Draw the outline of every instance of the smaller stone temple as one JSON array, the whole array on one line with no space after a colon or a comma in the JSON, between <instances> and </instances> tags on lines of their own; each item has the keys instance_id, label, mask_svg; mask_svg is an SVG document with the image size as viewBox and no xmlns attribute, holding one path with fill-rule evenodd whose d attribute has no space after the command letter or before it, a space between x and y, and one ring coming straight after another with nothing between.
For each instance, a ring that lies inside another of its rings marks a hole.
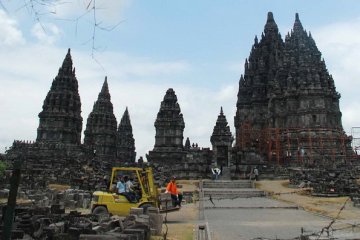
<instances>
[{"instance_id":1,"label":"smaller stone temple","mask_svg":"<svg viewBox=\"0 0 360 240\"><path fill-rule=\"evenodd\" d=\"M216 165L227 168L231 166L232 150L232 146L233 138L225 116L221 106L220 114L217 119L211 139L213 150L209 148L201 148L196 143L191 144L190 139L186 137L185 145L183 145L183 134L185 126L183 116L174 90L170 88L166 93L164 99L161 103L159 112L154 125L156 133L154 149L150 151L147 157L148 161L155 169L157 173L161 173L163 178L170 177L172 174L185 179L192 179L207 178L211 177L211 167Z\"/></svg>"},{"instance_id":2,"label":"smaller stone temple","mask_svg":"<svg viewBox=\"0 0 360 240\"><path fill-rule=\"evenodd\" d=\"M110 157L115 159L116 154L117 150L116 145L116 138L117 122L115 116L113 112L113 105L111 102L111 97L109 91L107 79L106 77L102 87L97 100L94 104L92 112L89 115L87 121L86 129L84 133L84 145L92 151L97 156L103 156Z\"/></svg>"},{"instance_id":3,"label":"smaller stone temple","mask_svg":"<svg viewBox=\"0 0 360 240\"><path fill-rule=\"evenodd\" d=\"M126 109L121 119L117 132L117 161L119 165L123 162L130 162L135 163L136 154L135 149L135 140L133 136L133 132L129 113L127 106Z\"/></svg>"},{"instance_id":4,"label":"smaller stone temple","mask_svg":"<svg viewBox=\"0 0 360 240\"><path fill-rule=\"evenodd\" d=\"M181 162L185 155L183 143L183 133L185 125L182 113L174 90L171 88L167 90L167 91L162 102L154 125L156 130L155 137L155 142L154 149L150 151L147 157L148 161L154 163L161 163L176 164Z\"/></svg>"},{"instance_id":5,"label":"smaller stone temple","mask_svg":"<svg viewBox=\"0 0 360 240\"><path fill-rule=\"evenodd\" d=\"M213 133L210 139L211 145L212 143L213 157L214 157L213 161L215 164L215 166L220 166L221 168L225 167L229 167L231 166L232 156L232 144L234 140L234 136L233 138L231 131L230 133L230 128L223 112L223 108L221 106L220 114L217 119L216 124L214 127Z\"/></svg>"}]
</instances>

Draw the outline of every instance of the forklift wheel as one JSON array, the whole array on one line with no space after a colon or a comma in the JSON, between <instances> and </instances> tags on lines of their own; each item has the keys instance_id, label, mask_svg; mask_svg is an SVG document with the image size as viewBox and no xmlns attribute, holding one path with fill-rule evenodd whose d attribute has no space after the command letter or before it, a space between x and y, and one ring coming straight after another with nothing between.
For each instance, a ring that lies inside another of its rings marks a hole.
<instances>
[{"instance_id":1,"label":"forklift wheel","mask_svg":"<svg viewBox=\"0 0 360 240\"><path fill-rule=\"evenodd\" d=\"M147 214L147 211L149 207L153 207L153 205L149 203L146 203L142 205L139 207L143 208L143 213L146 214Z\"/></svg>"},{"instance_id":2,"label":"forklift wheel","mask_svg":"<svg viewBox=\"0 0 360 240\"><path fill-rule=\"evenodd\" d=\"M107 215L109 214L106 207L102 206L97 206L97 208L96 206L92 212L93 214L98 215Z\"/></svg>"}]
</instances>

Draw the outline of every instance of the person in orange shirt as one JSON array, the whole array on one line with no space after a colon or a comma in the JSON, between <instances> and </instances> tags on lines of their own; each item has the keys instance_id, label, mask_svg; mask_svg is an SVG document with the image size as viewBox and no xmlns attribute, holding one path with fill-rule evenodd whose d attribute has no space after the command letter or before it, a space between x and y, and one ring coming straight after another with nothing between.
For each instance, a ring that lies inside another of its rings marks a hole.
<instances>
[{"instance_id":1,"label":"person in orange shirt","mask_svg":"<svg viewBox=\"0 0 360 240\"><path fill-rule=\"evenodd\" d=\"M165 193L171 193L172 203L174 207L178 206L181 207L182 195L177 189L176 182L176 178L177 177L173 176L167 186L166 189Z\"/></svg>"}]
</instances>

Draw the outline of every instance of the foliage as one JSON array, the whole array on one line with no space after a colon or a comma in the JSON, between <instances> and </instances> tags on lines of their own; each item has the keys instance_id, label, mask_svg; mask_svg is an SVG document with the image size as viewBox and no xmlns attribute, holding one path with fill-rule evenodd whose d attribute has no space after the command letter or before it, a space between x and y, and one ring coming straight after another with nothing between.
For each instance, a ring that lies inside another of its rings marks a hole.
<instances>
[{"instance_id":1,"label":"foliage","mask_svg":"<svg viewBox=\"0 0 360 240\"><path fill-rule=\"evenodd\" d=\"M0 177L3 176L4 173L7 166L7 165L4 161L0 161Z\"/></svg>"}]
</instances>

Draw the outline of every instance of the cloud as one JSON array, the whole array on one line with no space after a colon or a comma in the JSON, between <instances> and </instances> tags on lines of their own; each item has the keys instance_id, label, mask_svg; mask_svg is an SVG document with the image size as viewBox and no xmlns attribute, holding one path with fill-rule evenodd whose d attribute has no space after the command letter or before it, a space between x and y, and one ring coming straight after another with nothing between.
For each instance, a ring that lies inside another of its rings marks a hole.
<instances>
[{"instance_id":1,"label":"cloud","mask_svg":"<svg viewBox=\"0 0 360 240\"><path fill-rule=\"evenodd\" d=\"M184 138L190 137L191 142L197 143L202 147L211 147L210 138L222 105L230 127L233 128L233 117L235 113L236 87L226 85L218 89L214 90L176 83L172 79L173 75L181 76L185 74L191 75L192 68L190 64L183 60L177 61L158 61L149 58L131 57L121 53L107 52L100 56L100 62L106 70L112 102L114 107L114 111L118 124L126 107L128 107L132 124L136 147L137 157L142 156L152 150L155 142L155 129L154 124L162 100L168 88L172 87L176 91L185 122ZM38 123L38 115L42 108L43 101L50 88L52 80L57 74L58 69L61 65L66 53L66 49L60 49L50 45L33 45L6 51L7 59L0 59L0 76L2 87L0 91L0 111L5 113L0 120L0 153L7 147L11 146L13 140L35 140ZM92 59L88 56L88 52L71 51L79 85L79 91L82 104L83 130L85 130L87 118L96 100L104 80L105 74L101 67ZM31 61L35 64L27 64Z\"/></svg>"},{"instance_id":2,"label":"cloud","mask_svg":"<svg viewBox=\"0 0 360 240\"><path fill-rule=\"evenodd\" d=\"M47 7L49 12L51 12L59 18L68 19L77 19L81 20L84 19L93 18L92 9L95 7L98 22L101 22L105 24L109 24L113 25L122 20L122 12L131 5L132 0L118 0L114 1L108 0L82 0L80 1L66 1L55 4L48 5ZM96 5L93 4L96 3Z\"/></svg>"},{"instance_id":3,"label":"cloud","mask_svg":"<svg viewBox=\"0 0 360 240\"><path fill-rule=\"evenodd\" d=\"M36 23L33 27L31 31L34 36L43 44L47 44L49 45L54 44L59 37L61 33L60 29L54 24L50 23Z\"/></svg>"},{"instance_id":4,"label":"cloud","mask_svg":"<svg viewBox=\"0 0 360 240\"><path fill-rule=\"evenodd\" d=\"M26 43L22 33L18 27L16 20L12 19L4 10L0 9L0 33L1 31L0 38L0 46L12 46L22 44Z\"/></svg>"},{"instance_id":5,"label":"cloud","mask_svg":"<svg viewBox=\"0 0 360 240\"><path fill-rule=\"evenodd\" d=\"M127 105L133 126L138 156L143 156L154 147L155 135L154 123L162 99L171 84L171 75L176 74L180 75L190 70L190 64L184 61L158 61L149 58L131 57L124 54L111 52L104 52L100 58L101 67L85 52L72 51L72 56L79 84L79 91L82 104L83 130L85 130L87 118L97 97L103 83L105 75L108 75L108 81L116 118L119 122ZM4 49L3 54L8 57L0 59L0 77L2 86L0 90L0 111L4 113L0 119L0 153L7 147L11 146L13 140L35 140L37 127L39 122L38 115L42 108L43 101L50 88L52 80L56 75L68 50L56 48L52 45L29 45L11 49ZM188 95L196 96L196 92L194 91ZM105 74L103 68L107 69Z\"/></svg>"},{"instance_id":6,"label":"cloud","mask_svg":"<svg viewBox=\"0 0 360 240\"><path fill-rule=\"evenodd\" d=\"M358 30L360 27L360 18L355 18L348 21L334 23L320 28L312 32L312 34L326 62L329 73L333 75L338 92L341 94L340 105L342 113L343 126L345 131L349 134L351 134L351 128L354 127L359 126L360 113L358 110L358 104L359 100L358 89L360 89L360 80L359 82L360 70L358 64L360 57L360 33Z\"/></svg>"}]
</instances>

